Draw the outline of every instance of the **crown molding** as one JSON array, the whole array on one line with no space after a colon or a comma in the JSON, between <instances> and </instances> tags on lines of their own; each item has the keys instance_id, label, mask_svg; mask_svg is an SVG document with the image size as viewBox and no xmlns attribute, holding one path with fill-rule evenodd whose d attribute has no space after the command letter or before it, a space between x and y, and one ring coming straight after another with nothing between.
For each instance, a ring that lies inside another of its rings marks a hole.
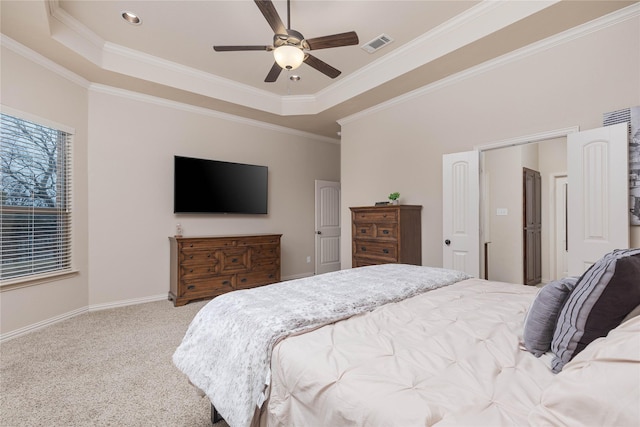
<instances>
[{"instance_id":1,"label":"crown molding","mask_svg":"<svg viewBox=\"0 0 640 427\"><path fill-rule=\"evenodd\" d=\"M290 128L230 114L218 111L153 96L105 85L92 83L88 90L98 93L102 93L155 105L179 110L237 123L242 125L255 127L258 128L310 139L320 142L339 144L340 140Z\"/></svg>"},{"instance_id":2,"label":"crown molding","mask_svg":"<svg viewBox=\"0 0 640 427\"><path fill-rule=\"evenodd\" d=\"M321 108L329 108L400 76L464 46L542 10L558 2L557 0L548 1L522 2L496 1L485 0L480 3L373 62L316 94Z\"/></svg>"},{"instance_id":3,"label":"crown molding","mask_svg":"<svg viewBox=\"0 0 640 427\"><path fill-rule=\"evenodd\" d=\"M3 34L0 34L0 45L36 64L86 89L163 106L201 114L220 119L269 130L311 139L316 141L339 144L340 140L264 122L234 115L161 98L100 84L93 83L74 73ZM11 108L3 105L3 110Z\"/></svg>"},{"instance_id":4,"label":"crown molding","mask_svg":"<svg viewBox=\"0 0 640 427\"><path fill-rule=\"evenodd\" d=\"M341 126L361 119L368 116L407 102L445 87L498 68L502 66L580 38L633 18L640 16L640 2L632 5L563 32L509 53L450 76L372 107L342 118L337 121Z\"/></svg>"},{"instance_id":5,"label":"crown molding","mask_svg":"<svg viewBox=\"0 0 640 427\"><path fill-rule=\"evenodd\" d=\"M8 49L30 61L37 64L82 87L89 88L90 82L82 77L74 73L25 46L10 38L3 34L0 34L0 45Z\"/></svg>"},{"instance_id":6,"label":"crown molding","mask_svg":"<svg viewBox=\"0 0 640 427\"><path fill-rule=\"evenodd\" d=\"M314 94L294 96L281 96L230 80L105 41L61 9L58 0L48 0L50 32L54 39L100 67L112 71L263 111L284 116L291 115L313 115L335 106L478 39L507 26L554 4L560 0L545 0L521 2L484 0L475 6L361 69Z\"/></svg>"}]
</instances>

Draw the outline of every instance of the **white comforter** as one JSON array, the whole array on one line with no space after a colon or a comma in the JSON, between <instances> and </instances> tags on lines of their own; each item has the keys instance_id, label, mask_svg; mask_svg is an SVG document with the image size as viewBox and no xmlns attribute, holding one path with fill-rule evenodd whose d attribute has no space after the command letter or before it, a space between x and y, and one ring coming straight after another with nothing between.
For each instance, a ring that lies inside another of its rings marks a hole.
<instances>
[{"instance_id":1,"label":"white comforter","mask_svg":"<svg viewBox=\"0 0 640 427\"><path fill-rule=\"evenodd\" d=\"M270 381L270 365L272 348L281 338L323 326L376 308L385 304L399 301L469 278L464 273L442 269L394 264L388 264L339 271L322 275L280 283L260 288L234 292L217 297L204 307L193 320L181 344L174 354L173 361L178 368L185 373L194 385L204 391L220 413L232 427L249 426L268 393Z\"/></svg>"},{"instance_id":2,"label":"white comforter","mask_svg":"<svg viewBox=\"0 0 640 427\"><path fill-rule=\"evenodd\" d=\"M407 426L428 426L440 423L454 425L526 425L529 412L539 403L541 393L554 377L547 363L520 349L524 315L538 289L520 285L469 279L450 286L431 291L400 302L386 305L366 314L281 341L273 350L271 395L262 415L261 424L268 426Z\"/></svg>"}]
</instances>

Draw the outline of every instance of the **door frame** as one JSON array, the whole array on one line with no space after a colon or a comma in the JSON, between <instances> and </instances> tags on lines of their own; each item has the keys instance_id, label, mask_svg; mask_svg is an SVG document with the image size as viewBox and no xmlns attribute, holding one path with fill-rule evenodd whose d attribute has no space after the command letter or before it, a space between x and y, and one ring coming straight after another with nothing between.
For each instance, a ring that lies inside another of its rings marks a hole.
<instances>
[{"instance_id":1,"label":"door frame","mask_svg":"<svg viewBox=\"0 0 640 427\"><path fill-rule=\"evenodd\" d=\"M556 129L497 141L485 144L474 146L474 150L476 150L480 153L479 160L481 167L483 164L483 153L487 151L508 147L530 144L558 138L567 138L568 135L580 131L580 126L571 126L569 127ZM480 215L479 221L480 227L480 249L479 247L480 268L485 264L486 254L483 248L486 238L485 233L489 231L484 229L488 221L485 216L487 212L486 201L481 196L479 209ZM479 180L479 188L482 189L487 185L484 181L484 171L482 167L478 169L480 173Z\"/></svg>"},{"instance_id":2,"label":"door frame","mask_svg":"<svg viewBox=\"0 0 640 427\"><path fill-rule=\"evenodd\" d=\"M564 249L559 247L557 238L558 232L558 222L559 210L562 210L565 222L565 238L566 240L567 216L567 202L565 199L565 206L558 206L558 182L563 181L566 186L568 176L567 172L561 172L559 173L553 173L550 175L549 188L549 202L550 206L549 213L549 220L550 228L549 233L550 239L553 238L553 242L551 246L549 272L549 281L557 280L563 277L558 277L558 265L560 262L560 250Z\"/></svg>"}]
</instances>

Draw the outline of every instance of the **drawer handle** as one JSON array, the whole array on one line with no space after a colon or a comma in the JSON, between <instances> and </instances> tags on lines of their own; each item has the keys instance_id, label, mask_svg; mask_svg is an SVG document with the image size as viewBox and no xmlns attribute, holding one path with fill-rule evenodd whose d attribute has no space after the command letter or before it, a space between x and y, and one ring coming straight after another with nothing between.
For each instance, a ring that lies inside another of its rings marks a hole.
<instances>
[{"instance_id":1,"label":"drawer handle","mask_svg":"<svg viewBox=\"0 0 640 427\"><path fill-rule=\"evenodd\" d=\"M366 247L362 246L361 249L362 251L366 251L367 250Z\"/></svg>"},{"instance_id":2,"label":"drawer handle","mask_svg":"<svg viewBox=\"0 0 640 427\"><path fill-rule=\"evenodd\" d=\"M383 214L383 218L386 218L387 216L387 214Z\"/></svg>"},{"instance_id":3,"label":"drawer handle","mask_svg":"<svg viewBox=\"0 0 640 427\"><path fill-rule=\"evenodd\" d=\"M224 285L228 285L231 283L227 280L226 280L221 283Z\"/></svg>"},{"instance_id":4,"label":"drawer handle","mask_svg":"<svg viewBox=\"0 0 640 427\"><path fill-rule=\"evenodd\" d=\"M188 290L192 290L196 288L196 287L195 285L191 285L187 287Z\"/></svg>"},{"instance_id":5,"label":"drawer handle","mask_svg":"<svg viewBox=\"0 0 640 427\"><path fill-rule=\"evenodd\" d=\"M383 253L388 254L389 252L389 250L387 249L383 249Z\"/></svg>"},{"instance_id":6,"label":"drawer handle","mask_svg":"<svg viewBox=\"0 0 640 427\"><path fill-rule=\"evenodd\" d=\"M274 276L275 275L271 274L269 276L270 279L274 278Z\"/></svg>"},{"instance_id":7,"label":"drawer handle","mask_svg":"<svg viewBox=\"0 0 640 427\"><path fill-rule=\"evenodd\" d=\"M232 263L236 263L238 261L237 258L233 258L231 261Z\"/></svg>"},{"instance_id":8,"label":"drawer handle","mask_svg":"<svg viewBox=\"0 0 640 427\"><path fill-rule=\"evenodd\" d=\"M208 253L207 256L209 259L211 257L211 253Z\"/></svg>"},{"instance_id":9,"label":"drawer handle","mask_svg":"<svg viewBox=\"0 0 640 427\"><path fill-rule=\"evenodd\" d=\"M383 234L389 234L389 230L383 230Z\"/></svg>"},{"instance_id":10,"label":"drawer handle","mask_svg":"<svg viewBox=\"0 0 640 427\"><path fill-rule=\"evenodd\" d=\"M364 229L361 229L361 233L366 233L366 229L362 228Z\"/></svg>"},{"instance_id":11,"label":"drawer handle","mask_svg":"<svg viewBox=\"0 0 640 427\"><path fill-rule=\"evenodd\" d=\"M212 271L211 270L210 267L207 271L208 272Z\"/></svg>"},{"instance_id":12,"label":"drawer handle","mask_svg":"<svg viewBox=\"0 0 640 427\"><path fill-rule=\"evenodd\" d=\"M189 245L192 249L193 246L193 243Z\"/></svg>"},{"instance_id":13,"label":"drawer handle","mask_svg":"<svg viewBox=\"0 0 640 427\"><path fill-rule=\"evenodd\" d=\"M193 259L193 255L190 255L189 259Z\"/></svg>"},{"instance_id":14,"label":"drawer handle","mask_svg":"<svg viewBox=\"0 0 640 427\"><path fill-rule=\"evenodd\" d=\"M189 272L192 273L193 273L193 269L190 269Z\"/></svg>"},{"instance_id":15,"label":"drawer handle","mask_svg":"<svg viewBox=\"0 0 640 427\"><path fill-rule=\"evenodd\" d=\"M246 278L242 278L241 281L243 283L244 283L248 280Z\"/></svg>"}]
</instances>

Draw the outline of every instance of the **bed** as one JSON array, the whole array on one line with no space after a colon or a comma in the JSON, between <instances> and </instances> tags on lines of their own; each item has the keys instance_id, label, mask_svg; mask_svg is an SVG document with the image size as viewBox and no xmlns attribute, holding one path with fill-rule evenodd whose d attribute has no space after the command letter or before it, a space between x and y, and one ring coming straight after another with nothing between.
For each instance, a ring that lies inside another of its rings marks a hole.
<instances>
[{"instance_id":1,"label":"bed","mask_svg":"<svg viewBox=\"0 0 640 427\"><path fill-rule=\"evenodd\" d=\"M623 277L624 301L611 329L577 352L565 329L558 328L559 320L548 326L549 294L555 298L551 317L572 319L580 311L579 322L596 315L597 307L616 288L599 285L603 276L613 283L609 269L600 269L591 291L584 293L584 277L559 281L543 292L533 287L475 279L457 271L395 264L357 268L223 295L211 301L195 317L173 358L175 365L212 401L212 415L223 417L230 426L289 426L540 425L637 425L640 420L640 317L633 317L635 305L640 304L640 262L640 250L621 252L604 260L615 267L632 260L630 277ZM558 360L562 349L549 350L562 339L573 354L566 360ZM576 310L571 298L580 301L580 310Z\"/></svg>"}]
</instances>

